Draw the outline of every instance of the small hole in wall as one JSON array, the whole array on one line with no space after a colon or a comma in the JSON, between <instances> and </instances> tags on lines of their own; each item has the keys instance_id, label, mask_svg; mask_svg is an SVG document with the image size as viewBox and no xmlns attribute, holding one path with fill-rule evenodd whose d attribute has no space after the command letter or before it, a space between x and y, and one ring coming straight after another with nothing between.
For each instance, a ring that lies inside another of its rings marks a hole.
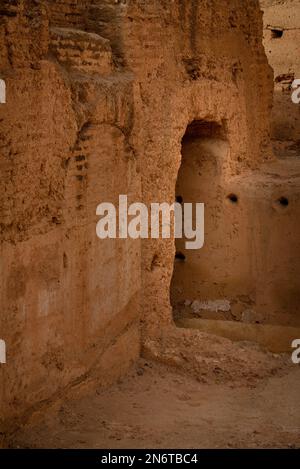
<instances>
[{"instance_id":1,"label":"small hole in wall","mask_svg":"<svg viewBox=\"0 0 300 469\"><path fill-rule=\"evenodd\" d=\"M289 200L285 197L280 197L277 202L280 205L284 207L287 207L289 204Z\"/></svg>"},{"instance_id":2,"label":"small hole in wall","mask_svg":"<svg viewBox=\"0 0 300 469\"><path fill-rule=\"evenodd\" d=\"M186 256L181 252L176 252L175 256L175 260L183 262L186 260Z\"/></svg>"},{"instance_id":3,"label":"small hole in wall","mask_svg":"<svg viewBox=\"0 0 300 469\"><path fill-rule=\"evenodd\" d=\"M176 196L176 202L180 204L184 203L183 202L183 197L181 196Z\"/></svg>"},{"instance_id":4,"label":"small hole in wall","mask_svg":"<svg viewBox=\"0 0 300 469\"><path fill-rule=\"evenodd\" d=\"M159 259L156 253L153 257L151 264L151 271L155 270L156 267L159 267Z\"/></svg>"},{"instance_id":5,"label":"small hole in wall","mask_svg":"<svg viewBox=\"0 0 300 469\"><path fill-rule=\"evenodd\" d=\"M234 204L238 203L238 196L235 194L232 193L228 195L227 198L230 202Z\"/></svg>"},{"instance_id":6,"label":"small hole in wall","mask_svg":"<svg viewBox=\"0 0 300 469\"><path fill-rule=\"evenodd\" d=\"M272 39L278 39L282 38L284 31L282 29L278 28L274 28L272 29L271 30L271 35Z\"/></svg>"}]
</instances>

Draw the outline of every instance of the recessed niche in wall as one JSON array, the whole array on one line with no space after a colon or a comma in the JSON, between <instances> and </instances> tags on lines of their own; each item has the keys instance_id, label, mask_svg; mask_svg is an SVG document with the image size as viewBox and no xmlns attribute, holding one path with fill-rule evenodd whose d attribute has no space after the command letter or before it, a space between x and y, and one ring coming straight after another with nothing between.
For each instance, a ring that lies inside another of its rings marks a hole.
<instances>
[{"instance_id":1,"label":"recessed niche in wall","mask_svg":"<svg viewBox=\"0 0 300 469\"><path fill-rule=\"evenodd\" d=\"M211 299L215 300L219 298L219 292L218 280L220 260L228 255L223 248L224 231L226 227L222 219L218 214L223 212L224 199L222 185L222 168L230 156L230 148L227 139L227 122L220 122L201 120L194 120L187 128L182 140L181 153L182 157L177 179L175 193L177 203L193 204L193 230L196 230L196 204L204 203L204 221L205 239L203 248L187 250L185 238L175 240L176 252L173 274L170 290L170 297L174 315L174 319L184 315L190 307L185 305L189 299L204 301ZM209 284L208 290L202 286ZM224 283L222 278L220 282ZM211 298L207 297L211 294Z\"/></svg>"},{"instance_id":2,"label":"recessed niche in wall","mask_svg":"<svg viewBox=\"0 0 300 469\"><path fill-rule=\"evenodd\" d=\"M228 195L227 198L232 204L237 204L239 199L238 200L238 196L236 194L232 193Z\"/></svg>"},{"instance_id":3,"label":"recessed niche in wall","mask_svg":"<svg viewBox=\"0 0 300 469\"><path fill-rule=\"evenodd\" d=\"M278 199L278 203L283 206L285 206L285 207L289 205L289 200L285 197L281 197Z\"/></svg>"},{"instance_id":4,"label":"recessed niche in wall","mask_svg":"<svg viewBox=\"0 0 300 469\"><path fill-rule=\"evenodd\" d=\"M289 205L289 199L287 197L283 196L282 196L276 200L273 206L274 206L275 209L286 209Z\"/></svg>"},{"instance_id":5,"label":"recessed niche in wall","mask_svg":"<svg viewBox=\"0 0 300 469\"><path fill-rule=\"evenodd\" d=\"M175 260L182 261L182 262L186 260L186 256L181 252L176 252L175 256Z\"/></svg>"},{"instance_id":6,"label":"recessed niche in wall","mask_svg":"<svg viewBox=\"0 0 300 469\"><path fill-rule=\"evenodd\" d=\"M281 212L289 211L288 209L290 205L290 201L286 196L282 196L274 200L272 206L275 211L280 213Z\"/></svg>"},{"instance_id":7,"label":"recessed niche in wall","mask_svg":"<svg viewBox=\"0 0 300 469\"><path fill-rule=\"evenodd\" d=\"M271 35L272 39L278 39L282 38L282 37L284 33L283 29L279 28L272 28L271 31Z\"/></svg>"}]
</instances>

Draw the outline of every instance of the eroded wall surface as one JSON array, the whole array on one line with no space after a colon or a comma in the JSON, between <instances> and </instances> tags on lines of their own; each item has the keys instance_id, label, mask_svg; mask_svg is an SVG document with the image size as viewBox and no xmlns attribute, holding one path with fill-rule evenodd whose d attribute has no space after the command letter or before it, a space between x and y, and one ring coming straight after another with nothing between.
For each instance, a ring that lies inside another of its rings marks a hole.
<instances>
[{"instance_id":1,"label":"eroded wall surface","mask_svg":"<svg viewBox=\"0 0 300 469\"><path fill-rule=\"evenodd\" d=\"M120 376L139 355L139 333L140 245L132 240L99 240L96 235L96 206L102 202L117 203L119 194L127 194L135 200L141 191L135 156L129 140L133 119L133 75L116 67L109 39L84 30L83 5L78 2L1 1L0 18L0 74L7 84L7 104L0 106L1 144L1 337L7 344L7 364L1 368L1 404L6 403L0 417L21 415L23 411L61 392L64 387L97 376L106 384Z\"/></svg>"},{"instance_id":2,"label":"eroded wall surface","mask_svg":"<svg viewBox=\"0 0 300 469\"><path fill-rule=\"evenodd\" d=\"M257 274L262 278L259 289L264 306L267 277L262 263L255 262L268 244L268 231L261 230L265 215L253 203L253 197L260 203L267 193L266 211L272 211L274 178L259 180L262 165L273 165L274 157L270 147L269 114L272 102L273 77L262 43L262 14L257 0L219 0L198 2L190 0L86 1L59 0L39 2L23 0L14 2L4 1L1 12L1 75L7 82L7 105L0 107L1 139L1 333L7 343L8 363L1 371L3 417L16 416L62 393L66 386L96 378L105 383L119 376L139 354L141 329L143 353L198 373L204 370L214 378L216 373L229 380L244 375L246 364L250 374L271 373L274 363L270 359L265 366L259 351L251 364L235 344L188 331L181 331L174 326L170 301L170 286L174 268L175 240L100 240L96 238L96 207L101 201L117 203L119 194L128 194L130 201L174 203L177 178L182 159L182 139L189 124L195 121L213 122L222 128L226 149L211 155L217 160L219 174L210 190L217 217L226 203L228 223L223 245L214 244L219 274L226 277L225 293L258 299ZM231 207L226 197L236 190L242 205ZM223 251L233 249L234 257L228 264ZM202 272L201 263L195 262L195 278ZM282 220L276 221L279 239ZM208 167L207 184L214 174ZM247 196L252 203L249 218Z\"/></svg>"},{"instance_id":3,"label":"eroded wall surface","mask_svg":"<svg viewBox=\"0 0 300 469\"><path fill-rule=\"evenodd\" d=\"M139 153L146 163L142 167L142 181L143 197L145 201L171 202L175 201L175 186L181 162L181 143L187 127L194 120L214 122L223 128L229 147L228 154L217 162L222 169L222 181L227 183L226 191L230 189L232 179L247 169L258 167L262 162L273 158L269 145L268 115L272 98L272 75L262 45L262 17L257 2L247 2L242 7L241 2L219 2L213 3L183 2L164 2L158 6L152 2L137 5L132 11L132 25L127 26L130 45L127 49L127 59L139 78L141 106L138 111L138 136L136 143ZM155 350L163 327L173 323L170 305L170 284L173 272L175 249L174 240L152 240L143 243L143 316L146 324L145 341L147 349ZM234 284L235 294L241 285L246 294L255 290L255 282L250 269L249 242L245 248L236 238L243 235L242 225L237 235L229 220L224 242L229 249L234 245L235 266L237 271L230 270L227 282L232 290ZM213 201L221 214L222 201L218 200L218 183L213 191ZM201 273L202 266L197 264L192 274L196 277ZM218 266L219 270L227 269L223 254L222 263ZM193 300L198 297L195 289ZM231 243L230 235L235 237ZM190 283L194 280L190 275Z\"/></svg>"},{"instance_id":4,"label":"eroded wall surface","mask_svg":"<svg viewBox=\"0 0 300 469\"><path fill-rule=\"evenodd\" d=\"M291 99L292 92L291 87L294 80L300 78L300 4L299 0L287 0L283 1L273 0L261 0L261 6L264 12L264 43L268 59L270 64L274 70L274 104L272 116L272 137L276 141L275 148L278 154L283 157L299 155L300 115L300 107L294 104Z\"/></svg>"},{"instance_id":5,"label":"eroded wall surface","mask_svg":"<svg viewBox=\"0 0 300 469\"><path fill-rule=\"evenodd\" d=\"M299 159L290 159L285 162L275 159L271 148L267 152L267 158L256 159L264 153L264 145L261 141L257 154L247 146L251 153L241 156L243 130L229 134L227 122L232 122L231 114L227 115L234 103L230 84L234 83L239 90L238 97L247 95L248 88L262 86L264 91L264 103L258 103L255 95L250 95L248 100L240 102L238 110L233 111L234 116L248 115L248 129L263 129L268 121L268 116L261 116L260 106L271 111L271 100L265 101L270 95L271 78L265 59L259 59L260 71L254 79L243 62L242 68L243 91L231 76L223 79L228 85L224 95L231 98L221 119L216 113L208 113L202 101L189 123L213 122L223 130L219 136L217 131L207 135L202 131L189 136L186 132L180 147L182 158L177 180L176 196L187 202L205 202L205 243L203 249L195 252L184 249L184 241L176 241L177 249L184 259L176 258L171 287L171 299L175 316L196 316L200 318L223 319L245 323L293 325L299 325L299 286L300 234L297 220L300 213L299 184ZM211 101L215 102L219 112L222 107L221 93L213 91L209 95ZM252 56L249 48L243 53L251 71L257 58ZM219 54L215 51L226 51L226 39L220 37L224 45L214 49L216 61ZM298 113L299 108L292 103L289 91L289 101ZM203 80L198 78L198 84L203 90ZM258 112L252 121L251 113ZM257 40L257 52L261 40ZM257 34L261 37L262 33L259 29ZM234 123L237 130L240 123ZM235 157L235 144L238 149ZM257 132L252 138L257 139ZM251 30L251 38L255 33Z\"/></svg>"}]
</instances>

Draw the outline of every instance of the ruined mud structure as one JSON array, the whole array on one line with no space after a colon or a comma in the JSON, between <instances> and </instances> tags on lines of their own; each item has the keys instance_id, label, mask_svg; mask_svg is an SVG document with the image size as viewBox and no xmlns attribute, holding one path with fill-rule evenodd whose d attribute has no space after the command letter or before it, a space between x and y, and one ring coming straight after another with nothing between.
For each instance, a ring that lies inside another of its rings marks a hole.
<instances>
[{"instance_id":1,"label":"ruined mud structure","mask_svg":"<svg viewBox=\"0 0 300 469\"><path fill-rule=\"evenodd\" d=\"M275 85L274 96L274 103L272 115L272 130L271 135L274 142L275 151L277 155L282 157L299 155L300 115L299 106L295 106L290 98L291 96L291 85L295 79L299 79L300 73L300 5L298 0L287 0L283 1L269 0L262 0L261 5L264 11L264 43L267 56L270 64L274 71L274 81Z\"/></svg>"},{"instance_id":2,"label":"ruined mud structure","mask_svg":"<svg viewBox=\"0 0 300 469\"><path fill-rule=\"evenodd\" d=\"M289 333L300 326L300 232L300 161L297 143L299 138L299 108L291 103L288 91L281 91L300 70L289 65L297 54L288 44L298 33L293 22L298 18L285 15L283 2L262 2L266 10L265 45L276 76L275 101L272 123L273 73L263 46L263 16L258 0L136 0L14 0L0 0L0 78L6 82L6 104L0 104L1 188L1 283L0 336L7 344L7 364L0 367L0 401L3 432L10 432L20 420L63 395L72 386L95 381L103 386L118 380L141 355L181 369L206 382L249 381L270 375L282 367L282 358L255 348L243 354L240 341L230 340L233 330L242 341L263 333L271 351L276 351L275 337L282 336L283 326ZM183 242L165 239L142 240L122 239L100 241L96 235L96 207L101 201L117 203L119 194L127 194L130 202L205 202L205 246L201 251L185 251ZM296 154L275 154L271 139L292 143ZM274 50L290 49L281 62ZM283 123L282 105L292 108Z\"/></svg>"}]
</instances>

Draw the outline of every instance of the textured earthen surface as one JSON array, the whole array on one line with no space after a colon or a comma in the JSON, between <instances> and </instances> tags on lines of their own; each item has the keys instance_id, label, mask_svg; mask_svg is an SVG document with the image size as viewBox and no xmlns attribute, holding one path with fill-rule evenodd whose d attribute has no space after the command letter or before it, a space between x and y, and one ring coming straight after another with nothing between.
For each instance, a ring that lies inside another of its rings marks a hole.
<instances>
[{"instance_id":1,"label":"textured earthen surface","mask_svg":"<svg viewBox=\"0 0 300 469\"><path fill-rule=\"evenodd\" d=\"M58 2L2 2L1 17L1 75L7 83L7 105L0 107L1 119L1 333L7 344L7 366L1 368L1 404L5 406L0 415L12 417L59 393L65 387L86 379L98 369L105 383L115 379L139 356L139 329L140 251L139 244L130 240L108 240L101 243L96 236L96 206L103 201L117 202L119 192L139 198L140 188L136 159L128 138L132 124L133 106L133 78L130 72L121 73L114 64L109 39L81 29L82 11L76 2L65 2L62 9Z\"/></svg>"},{"instance_id":2,"label":"textured earthen surface","mask_svg":"<svg viewBox=\"0 0 300 469\"><path fill-rule=\"evenodd\" d=\"M283 1L273 0L261 0L261 5L264 12L264 43L268 59L270 64L274 70L274 106L272 116L272 136L275 141L279 141L276 146L278 153L284 156L290 155L293 156L299 154L300 117L300 108L291 101L291 85L294 79L299 79L300 75L300 4L299 0L287 0Z\"/></svg>"},{"instance_id":3,"label":"textured earthen surface","mask_svg":"<svg viewBox=\"0 0 300 469\"><path fill-rule=\"evenodd\" d=\"M238 387L229 383L207 383L197 381L191 377L142 359L125 379L107 390L99 388L82 397L76 393L69 393L66 401L58 400L47 413L39 412L18 432L13 443L14 447L39 448L91 448L95 449L156 448L298 448L300 444L298 402L300 388L299 369L290 370L288 375L271 377L263 381L256 387Z\"/></svg>"},{"instance_id":4,"label":"textured earthen surface","mask_svg":"<svg viewBox=\"0 0 300 469\"><path fill-rule=\"evenodd\" d=\"M1 187L1 335L7 344L7 364L0 368L1 417L6 431L12 429L17 421L63 397L70 387L95 380L100 385L111 383L124 374L141 353L178 368L205 382L251 383L284 371L286 364L284 359L224 338L175 327L169 293L181 307L183 301L226 301L231 304L227 319L239 321L249 317L249 309L253 310L255 322L299 326L299 174L297 162L288 165L276 160L270 141L270 114L272 105L273 75L262 44L263 22L258 0L208 0L66 1L2 0L0 12L0 75L7 83L7 104L0 107ZM175 240L99 240L96 235L96 206L102 202L118 202L119 194L127 194L130 201L173 203L176 195L201 198L207 205L208 232L205 250L188 254L184 275L174 270ZM238 194L238 205L227 199L229 194ZM186 158L199 172L184 168ZM279 202L288 197L288 206ZM193 190L199 183L201 191ZM183 145L185 134L189 142Z\"/></svg>"}]
</instances>

